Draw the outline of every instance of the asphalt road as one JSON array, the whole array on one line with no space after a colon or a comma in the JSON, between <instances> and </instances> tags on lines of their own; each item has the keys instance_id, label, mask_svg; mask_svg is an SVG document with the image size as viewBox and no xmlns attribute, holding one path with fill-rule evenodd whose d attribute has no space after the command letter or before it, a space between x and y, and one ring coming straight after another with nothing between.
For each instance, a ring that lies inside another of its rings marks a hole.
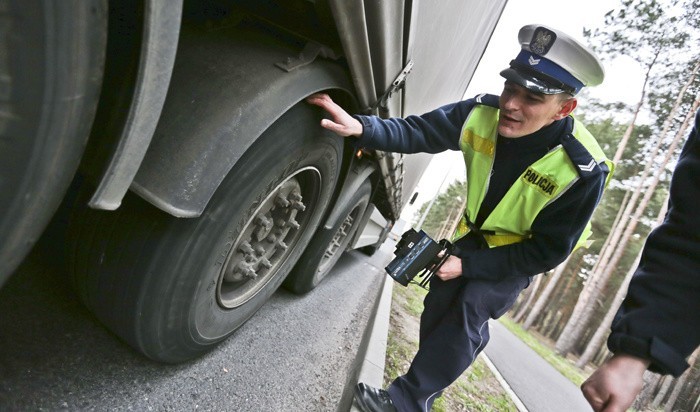
<instances>
[{"instance_id":1,"label":"asphalt road","mask_svg":"<svg viewBox=\"0 0 700 412\"><path fill-rule=\"evenodd\" d=\"M578 387L566 378L533 350L520 340L497 321L489 321L490 340L484 351L493 364L528 411L533 412L591 412L592 408L588 404Z\"/></svg>"},{"instance_id":2,"label":"asphalt road","mask_svg":"<svg viewBox=\"0 0 700 412\"><path fill-rule=\"evenodd\" d=\"M357 367L356 355L362 350L367 322L371 317L385 277L382 267L390 260L393 247L387 244L371 258L357 252L346 254L326 280L310 294L300 297L281 290L250 320L230 338L204 357L188 363L174 366L155 363L138 354L101 326L80 304L70 288L55 250L56 245L41 242L17 272L0 291L0 411L48 410L189 411L196 410L245 411L348 411L351 393L344 393L347 381L354 379Z\"/></svg>"}]
</instances>

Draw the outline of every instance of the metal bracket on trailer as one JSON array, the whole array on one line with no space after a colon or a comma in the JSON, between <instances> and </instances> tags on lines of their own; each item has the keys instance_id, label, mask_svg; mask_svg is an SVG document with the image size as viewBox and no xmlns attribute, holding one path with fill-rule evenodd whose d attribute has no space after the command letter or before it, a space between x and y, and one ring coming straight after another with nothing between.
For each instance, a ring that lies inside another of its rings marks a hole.
<instances>
[{"instance_id":1,"label":"metal bracket on trailer","mask_svg":"<svg viewBox=\"0 0 700 412\"><path fill-rule=\"evenodd\" d=\"M311 63L319 56L333 60L337 60L339 57L331 48L322 45L316 42L311 41L306 44L304 48L296 58L288 57L284 63L275 63L276 66L288 72Z\"/></svg>"},{"instance_id":2,"label":"metal bracket on trailer","mask_svg":"<svg viewBox=\"0 0 700 412\"><path fill-rule=\"evenodd\" d=\"M381 107L386 109L386 105L391 95L401 89L405 86L405 82L408 75L411 71L414 65L413 61L411 59L397 76L390 86L388 88L372 107L372 110L374 110Z\"/></svg>"}]
</instances>

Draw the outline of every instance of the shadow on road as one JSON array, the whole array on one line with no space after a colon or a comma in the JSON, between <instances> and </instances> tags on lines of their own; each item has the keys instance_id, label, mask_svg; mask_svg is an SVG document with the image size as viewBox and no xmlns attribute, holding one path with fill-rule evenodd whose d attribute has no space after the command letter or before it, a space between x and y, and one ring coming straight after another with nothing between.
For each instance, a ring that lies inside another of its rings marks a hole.
<instances>
[{"instance_id":1,"label":"shadow on road","mask_svg":"<svg viewBox=\"0 0 700 412\"><path fill-rule=\"evenodd\" d=\"M72 289L64 266L54 227L40 241L19 269L0 290L0 410L84 410L88 409L181 410L205 409L232 410L334 410L340 399L346 379L355 367L355 356L376 299L383 274L364 255L354 252L344 255L326 280L310 294L300 297L281 290L247 323L230 338L204 357L179 365L164 365L151 361L133 350L104 328L81 304Z\"/></svg>"}]
</instances>

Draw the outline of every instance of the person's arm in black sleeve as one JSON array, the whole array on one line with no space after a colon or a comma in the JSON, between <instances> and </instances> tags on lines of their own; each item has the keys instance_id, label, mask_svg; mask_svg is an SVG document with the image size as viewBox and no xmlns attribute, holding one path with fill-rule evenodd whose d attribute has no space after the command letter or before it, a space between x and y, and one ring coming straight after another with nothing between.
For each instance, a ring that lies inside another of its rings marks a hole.
<instances>
[{"instance_id":1,"label":"person's arm in black sleeve","mask_svg":"<svg viewBox=\"0 0 700 412\"><path fill-rule=\"evenodd\" d=\"M409 116L405 118L396 118L384 119L374 116L354 115L363 125L363 134L355 146L397 153L436 153L448 150L459 150L459 141L462 127L471 108L474 104L472 100L447 105L419 116Z\"/></svg>"},{"instance_id":2,"label":"person's arm in black sleeve","mask_svg":"<svg viewBox=\"0 0 700 412\"><path fill-rule=\"evenodd\" d=\"M700 210L698 206L700 199L700 139L698 135L700 111L696 115L695 126L684 148L672 178L669 209L664 223L654 230L647 239L640 264L631 281L626 298L616 316L608 342L611 351L615 353L621 352L651 360L650 370L678 376L689 366L685 360L700 343L700 247Z\"/></svg>"},{"instance_id":3,"label":"person's arm in black sleeve","mask_svg":"<svg viewBox=\"0 0 700 412\"><path fill-rule=\"evenodd\" d=\"M697 112L693 129L684 148L672 178L669 208L664 223L653 231L646 241L640 263L629 285L627 295L616 315L608 341L608 347L615 354L603 363L581 386L582 392L595 411L624 411L631 405L643 386L645 369L678 376L689 367L685 359L700 343L700 236L700 210L697 205L700 198L700 144L698 133L700 126L700 111Z\"/></svg>"},{"instance_id":4,"label":"person's arm in black sleeve","mask_svg":"<svg viewBox=\"0 0 700 412\"><path fill-rule=\"evenodd\" d=\"M436 153L448 150L459 150L459 142L461 134L461 129L471 109L476 103L476 98L447 105L420 116L409 116L405 118L383 119L375 116L351 115L333 101L327 94L318 93L308 97L306 101L325 110L330 117L321 120L321 126L338 134L355 140L354 146L401 153Z\"/></svg>"},{"instance_id":5,"label":"person's arm in black sleeve","mask_svg":"<svg viewBox=\"0 0 700 412\"><path fill-rule=\"evenodd\" d=\"M604 175L602 174L594 178L580 179L561 197L541 211L533 222L531 238L518 243L486 249L458 251L456 255L462 259L462 275L468 278L498 280L508 277L521 276L531 276L545 272L555 267L566 259L580 237L602 195L604 186Z\"/></svg>"}]
</instances>

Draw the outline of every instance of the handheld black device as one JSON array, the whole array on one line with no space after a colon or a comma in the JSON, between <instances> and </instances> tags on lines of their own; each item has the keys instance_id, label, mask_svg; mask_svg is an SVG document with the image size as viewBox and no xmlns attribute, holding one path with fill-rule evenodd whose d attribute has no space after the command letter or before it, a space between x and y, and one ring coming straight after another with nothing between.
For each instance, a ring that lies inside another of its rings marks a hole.
<instances>
[{"instance_id":1,"label":"handheld black device","mask_svg":"<svg viewBox=\"0 0 700 412\"><path fill-rule=\"evenodd\" d=\"M423 279L419 282L413 282L426 289L430 279L433 275L446 260L452 250L452 246L450 242L444 239L439 242L435 241L423 231L417 231L413 229L409 229L402 236L397 245L394 253L396 257L386 266L385 270L395 281L404 286L412 282L415 277L420 274Z\"/></svg>"}]
</instances>

